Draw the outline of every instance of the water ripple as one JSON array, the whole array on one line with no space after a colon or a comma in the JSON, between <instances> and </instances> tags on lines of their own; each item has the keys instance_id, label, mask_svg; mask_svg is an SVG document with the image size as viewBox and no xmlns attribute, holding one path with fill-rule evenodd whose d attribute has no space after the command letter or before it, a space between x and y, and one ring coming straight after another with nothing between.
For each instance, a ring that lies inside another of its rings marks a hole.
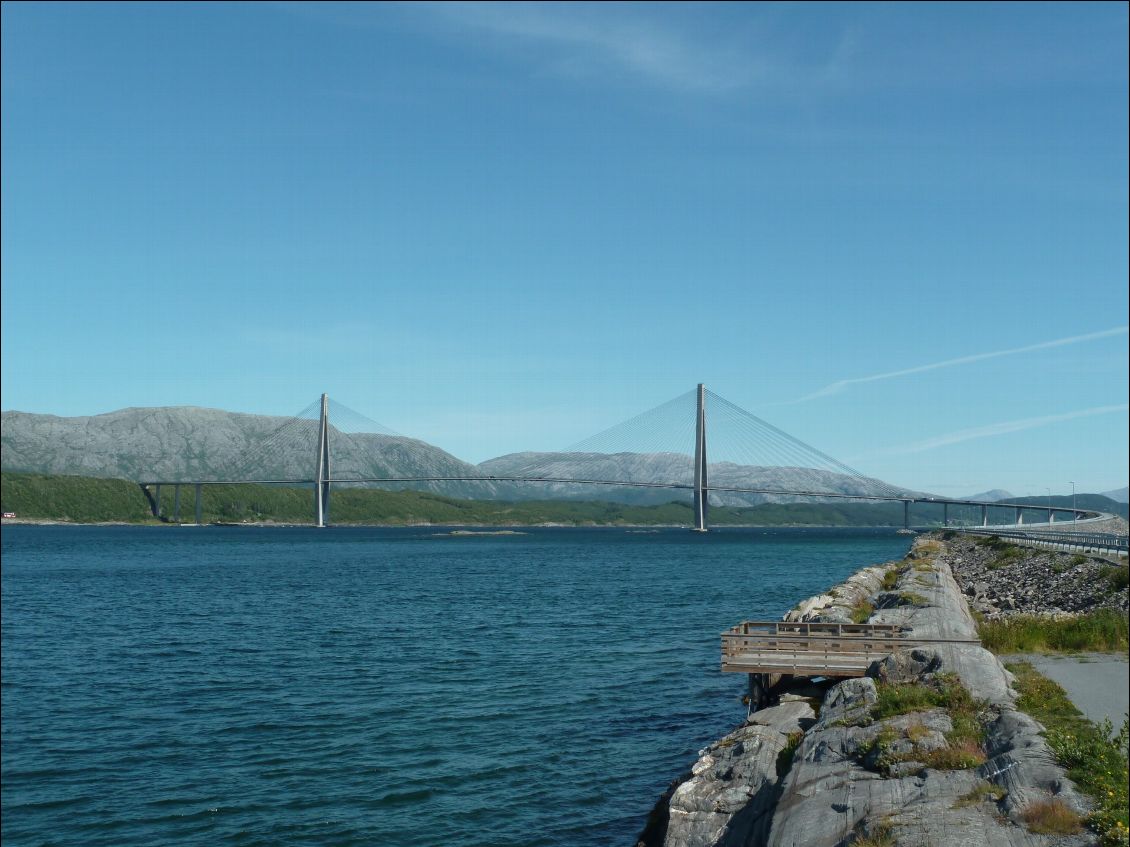
<instances>
[{"instance_id":1,"label":"water ripple","mask_svg":"<svg viewBox=\"0 0 1130 847\"><path fill-rule=\"evenodd\" d=\"M879 532L717 532L705 538L681 531L533 530L522 536L434 538L419 530L297 529L6 527L3 534L2 835L4 846L53 844L414 845L595 845L632 843L655 799L702 747L741 719L742 679L718 673L718 632L742 618L778 615L799 598L822 590L860 565L901 556L907 540Z\"/></svg>"}]
</instances>

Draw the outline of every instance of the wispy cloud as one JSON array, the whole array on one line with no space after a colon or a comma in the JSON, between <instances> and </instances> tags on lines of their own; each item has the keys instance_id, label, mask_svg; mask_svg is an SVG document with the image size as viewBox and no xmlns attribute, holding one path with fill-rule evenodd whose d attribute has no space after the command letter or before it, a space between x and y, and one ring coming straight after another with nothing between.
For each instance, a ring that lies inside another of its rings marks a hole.
<instances>
[{"instance_id":1,"label":"wispy cloud","mask_svg":"<svg viewBox=\"0 0 1130 847\"><path fill-rule=\"evenodd\" d=\"M788 49L799 23L779 9L771 9L730 29L709 28L709 19L687 7L626 3L443 3L421 4L412 8L430 10L436 19L468 31L535 48L541 68L560 75L607 78L610 73L627 76L669 89L691 92L721 93L751 88L835 84L856 52L857 31L848 29L801 62Z\"/></svg>"},{"instance_id":2,"label":"wispy cloud","mask_svg":"<svg viewBox=\"0 0 1130 847\"><path fill-rule=\"evenodd\" d=\"M841 380L830 384L810 394L788 403L800 403L841 393L851 386L906 376L934 370L970 364L982 361L1064 346L1082 343L1120 335L1126 335L1130 330L1129 326L1120 326L1111 329L1013 348L964 356L913 367L866 376Z\"/></svg>"},{"instance_id":3,"label":"wispy cloud","mask_svg":"<svg viewBox=\"0 0 1130 847\"><path fill-rule=\"evenodd\" d=\"M963 429L905 445L891 448L881 451L881 455L897 455L918 453L962 442L997 436L1049 425L1076 419L1129 411L1130 404L1124 403L1113 405L1101 406L1070 412L995 423L983 426Z\"/></svg>"}]
</instances>

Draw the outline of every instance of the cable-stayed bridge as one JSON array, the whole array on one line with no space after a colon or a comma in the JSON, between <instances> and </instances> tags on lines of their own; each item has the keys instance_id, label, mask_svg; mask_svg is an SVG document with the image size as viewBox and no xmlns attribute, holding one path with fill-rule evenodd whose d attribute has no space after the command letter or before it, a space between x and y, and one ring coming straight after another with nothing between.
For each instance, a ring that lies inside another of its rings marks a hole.
<instances>
[{"instance_id":1,"label":"cable-stayed bridge","mask_svg":"<svg viewBox=\"0 0 1130 847\"><path fill-rule=\"evenodd\" d=\"M1093 513L1060 507L938 498L896 487L855 470L701 386L558 452L511 454L474 466L455 462L405 474L406 459L418 443L324 396L245 448L240 459L218 475L138 481L159 516L162 486L174 488L174 518L179 520L182 486L195 488L196 521L200 523L202 487L248 483L313 487L313 523L325 527L329 519L332 487L382 486L402 488L432 484L468 483L486 486L536 486L547 500L584 487L679 490L691 493L694 530L708 530L710 503L750 503L768 499L805 499L903 502L904 527L909 525L911 503L933 503L941 507L943 525L949 525L949 506L980 507L981 525L989 525L989 508L1011 510L1012 524L1022 524L1026 513L1038 512L1052 522L1057 513L1081 518Z\"/></svg>"}]
</instances>

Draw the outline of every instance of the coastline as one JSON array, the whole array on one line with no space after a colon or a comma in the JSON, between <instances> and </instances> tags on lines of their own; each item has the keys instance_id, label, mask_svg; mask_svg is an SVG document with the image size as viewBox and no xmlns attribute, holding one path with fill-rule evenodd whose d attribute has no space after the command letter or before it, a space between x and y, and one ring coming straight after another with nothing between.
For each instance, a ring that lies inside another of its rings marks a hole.
<instances>
[{"instance_id":1,"label":"coastline","mask_svg":"<svg viewBox=\"0 0 1130 847\"><path fill-rule=\"evenodd\" d=\"M328 524L330 528L458 528L481 529L530 528L601 528L635 530L691 530L688 524L567 522L505 523L400 522L372 523L340 522ZM201 524L154 520L142 521L73 521L51 518L4 518L0 525L83 526L189 527L315 528L313 523L294 523L270 521L209 522ZM893 525L832 525L812 523L788 524L725 524L711 527L712 531L723 531L731 529L805 529L890 531L895 534L918 534L917 530L908 531Z\"/></svg>"},{"instance_id":2,"label":"coastline","mask_svg":"<svg viewBox=\"0 0 1130 847\"><path fill-rule=\"evenodd\" d=\"M797 678L776 688L767 708L753 711L738 728L704 748L690 770L674 780L655 806L636 847L709 847L740 844L784 847L841 847L848 844L919 845L945 843L1003 845L1097 844L1093 833L1051 836L1034 831L1029 824L1033 808L1062 807L1077 820L1091 808L1049 750L1042 726L1017 708L1016 680L995 655L977 644L939 644L903 649L871 665L863 677L822 681ZM951 566L962 562L938 535L917 537L904 560L865 567L829 591L800 602L784 619L799 622L849 622L859 619L859 609L871 609L866 622L910 626L916 638L977 639L977 624ZM890 692L912 688L929 694L931 704L893 714L884 711Z\"/></svg>"}]
</instances>

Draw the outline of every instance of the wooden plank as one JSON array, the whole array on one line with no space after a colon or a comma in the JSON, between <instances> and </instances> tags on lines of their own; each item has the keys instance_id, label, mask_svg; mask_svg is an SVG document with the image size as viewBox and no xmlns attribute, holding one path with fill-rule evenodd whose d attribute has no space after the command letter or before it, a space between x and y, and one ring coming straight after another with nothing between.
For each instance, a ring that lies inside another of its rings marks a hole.
<instances>
[{"instance_id":1,"label":"wooden plank","mask_svg":"<svg viewBox=\"0 0 1130 847\"><path fill-rule=\"evenodd\" d=\"M980 644L978 639L948 639L914 638L911 629L897 624L842 624L780 621L744 621L721 635L722 672L761 673L787 673L800 676L860 676L871 663L899 649L937 644Z\"/></svg>"}]
</instances>

